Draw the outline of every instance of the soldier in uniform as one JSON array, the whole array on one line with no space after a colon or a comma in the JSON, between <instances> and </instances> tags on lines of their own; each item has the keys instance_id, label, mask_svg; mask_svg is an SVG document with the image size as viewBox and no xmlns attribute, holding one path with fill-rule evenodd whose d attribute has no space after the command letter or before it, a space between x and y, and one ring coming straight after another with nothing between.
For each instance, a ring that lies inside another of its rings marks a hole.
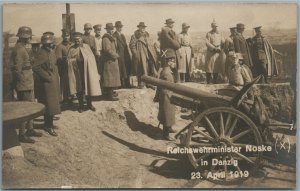
<instances>
[{"instance_id":1,"label":"soldier in uniform","mask_svg":"<svg viewBox=\"0 0 300 191\"><path fill-rule=\"evenodd\" d=\"M90 48L94 54L95 56L96 54L96 43L95 38L92 34L91 36L92 26L90 23L86 23L85 25L84 23L84 31L85 31L82 37L82 39L83 43L87 44L91 47Z\"/></svg>"},{"instance_id":2,"label":"soldier in uniform","mask_svg":"<svg viewBox=\"0 0 300 191\"><path fill-rule=\"evenodd\" d=\"M219 32L217 28L218 26L214 19L211 24L212 30L207 33L206 36L206 43L207 51L205 59L206 60L205 64L206 78L208 84L212 83L216 84L217 82L218 77L219 73L224 74L225 72L225 57L224 53L222 49L224 45L224 41L223 36Z\"/></svg>"},{"instance_id":3,"label":"soldier in uniform","mask_svg":"<svg viewBox=\"0 0 300 191\"><path fill-rule=\"evenodd\" d=\"M180 57L178 50L180 47L180 43L179 45L178 39L176 35L175 31L173 31L174 24L175 22L170 18L165 21L166 26L162 28L160 40L160 44L162 55L163 56L167 51L171 51L176 55L175 57L177 65L178 68L178 64ZM177 70L176 75L176 82L179 82L180 80L179 72ZM162 63L164 60L163 58Z\"/></svg>"},{"instance_id":4,"label":"soldier in uniform","mask_svg":"<svg viewBox=\"0 0 300 191\"><path fill-rule=\"evenodd\" d=\"M233 39L235 51L236 53L240 53L242 54L244 59L244 63L252 70L253 64L251 56L251 51L247 42L243 35L243 33L245 29L245 25L241 23L239 23L235 26L237 27L237 31L236 35L234 35Z\"/></svg>"},{"instance_id":5,"label":"soldier in uniform","mask_svg":"<svg viewBox=\"0 0 300 191\"><path fill-rule=\"evenodd\" d=\"M187 23L183 23L182 26L182 31L178 36L178 40L180 44L180 48L179 51L180 55L180 59L178 65L178 71L180 76L180 80L181 82L190 81L190 77L193 69L192 63L193 64L192 60L194 55L192 45L192 40L191 36L188 32L188 30L190 27Z\"/></svg>"},{"instance_id":6,"label":"soldier in uniform","mask_svg":"<svg viewBox=\"0 0 300 191\"><path fill-rule=\"evenodd\" d=\"M230 36L225 39L224 50L225 54L226 54L225 71L226 75L228 76L228 72L229 60L229 53L230 51L234 51L235 50L234 47L233 39L236 34L236 27L230 27L232 28L228 28L230 29L230 34L231 32Z\"/></svg>"},{"instance_id":7,"label":"soldier in uniform","mask_svg":"<svg viewBox=\"0 0 300 191\"><path fill-rule=\"evenodd\" d=\"M137 26L138 28L131 37L130 43L129 44L132 54L133 65L132 68L132 74L137 76L138 82L138 88L144 88L144 85L141 80L141 76L144 75L154 76L158 76L157 72L159 68L157 55L155 50L153 41L150 37L149 33L145 30L147 26L143 23L145 22L140 22Z\"/></svg>"},{"instance_id":8,"label":"soldier in uniform","mask_svg":"<svg viewBox=\"0 0 300 191\"><path fill-rule=\"evenodd\" d=\"M264 81L268 84L268 77L276 75L278 75L278 70L275 58L274 51L271 45L267 39L262 35L261 26L253 28L255 29L256 34L252 39L252 48L253 68L253 74L255 77L261 75L261 73L264 77Z\"/></svg>"},{"instance_id":9,"label":"soldier in uniform","mask_svg":"<svg viewBox=\"0 0 300 191\"><path fill-rule=\"evenodd\" d=\"M72 37L75 44L69 48L68 57L68 72L70 91L71 95L76 93L79 103L79 107L78 112L82 113L84 109L83 99L85 95L86 97L88 110L89 109L93 111L96 111L96 108L92 104L92 96L98 96L102 94L99 83L100 77L97 70L97 66L96 61L94 55L92 51L88 45L82 42L82 34L78 32L74 32Z\"/></svg>"},{"instance_id":10,"label":"soldier in uniform","mask_svg":"<svg viewBox=\"0 0 300 191\"><path fill-rule=\"evenodd\" d=\"M121 22L122 21L117 21L116 20L115 25L116 30L113 35L116 39L117 43L117 51L119 55L118 61L119 65L120 76L121 82L121 86L124 88L128 88L130 87L129 74L130 76L131 66L131 60L127 44L125 36L122 32L122 28L123 26Z\"/></svg>"},{"instance_id":11,"label":"soldier in uniform","mask_svg":"<svg viewBox=\"0 0 300 191\"><path fill-rule=\"evenodd\" d=\"M61 113L59 102L60 98L59 77L58 70L56 64L57 64L57 60L55 52L53 49L54 41L54 33L50 32L47 32L42 35L41 40L42 46L37 55L33 68L34 73L37 77L35 82L37 88L37 92L36 96L38 101L39 102L45 105L44 122L44 128L46 132L53 136L58 136L54 129L53 121L54 115Z\"/></svg>"},{"instance_id":12,"label":"soldier in uniform","mask_svg":"<svg viewBox=\"0 0 300 191\"><path fill-rule=\"evenodd\" d=\"M157 91L159 106L158 120L163 126L163 136L165 140L169 140L170 141L174 140L174 138L170 137L169 133L173 133L177 131L172 128L172 127L175 123L175 106L171 103L170 99L171 95L171 91L158 87ZM165 80L174 83L175 81L175 77L173 72L176 67L176 62L175 55L174 51L168 50L167 50L164 56L165 61L163 63L162 67L163 67L159 77L161 80Z\"/></svg>"},{"instance_id":13,"label":"soldier in uniform","mask_svg":"<svg viewBox=\"0 0 300 191\"><path fill-rule=\"evenodd\" d=\"M57 60L58 71L60 79L60 88L61 100L64 102L72 103L71 99L68 76L68 65L67 61L68 51L71 46L70 38L70 34L68 30L64 29L62 29L62 41L56 48L55 52Z\"/></svg>"},{"instance_id":14,"label":"soldier in uniform","mask_svg":"<svg viewBox=\"0 0 300 191\"><path fill-rule=\"evenodd\" d=\"M119 56L117 52L117 44L116 40L113 35L114 27L112 23L107 23L105 28L107 32L103 35L102 40L102 54L101 58L103 62L102 84L104 89L107 94L107 99L110 101L118 101L117 94L114 94L113 90L121 86L119 67L118 60Z\"/></svg>"},{"instance_id":15,"label":"soldier in uniform","mask_svg":"<svg viewBox=\"0 0 300 191\"><path fill-rule=\"evenodd\" d=\"M31 28L26 26L21 26L18 30L17 36L18 40L14 48L12 53L13 71L14 83L14 87L17 93L17 97L19 101L27 101L34 102L34 80L32 68L33 63L34 59L32 49L30 42L32 36L32 32ZM33 121L31 120L21 124L19 131L19 141L26 143L32 143L36 142L29 136L34 136L39 137L43 135L39 132L36 132L33 128Z\"/></svg>"}]
</instances>

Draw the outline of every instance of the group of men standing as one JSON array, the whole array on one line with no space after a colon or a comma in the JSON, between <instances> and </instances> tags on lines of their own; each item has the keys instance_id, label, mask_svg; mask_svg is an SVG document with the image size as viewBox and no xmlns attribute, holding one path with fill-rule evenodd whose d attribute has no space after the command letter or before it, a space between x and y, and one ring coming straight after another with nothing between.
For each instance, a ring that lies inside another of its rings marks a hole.
<instances>
[{"instance_id":1,"label":"group of men standing","mask_svg":"<svg viewBox=\"0 0 300 191\"><path fill-rule=\"evenodd\" d=\"M230 27L230 35L228 38L224 39L222 35L218 30L218 26L215 20L211 24L212 30L207 33L206 38L206 44L207 48L205 68L206 74L207 83L217 83L218 77L221 76L223 80L229 78L230 62L229 58L232 52L240 54L238 57L240 58L241 62L244 66L249 72L251 77L255 77L260 75L264 75L264 80L267 84L269 77L273 76L278 75L278 69L276 63L274 52L275 52L270 44L266 38L262 35L261 26L254 28L256 35L252 38L245 39L243 35L245 28L245 24L239 23L234 27Z\"/></svg>"}]
</instances>

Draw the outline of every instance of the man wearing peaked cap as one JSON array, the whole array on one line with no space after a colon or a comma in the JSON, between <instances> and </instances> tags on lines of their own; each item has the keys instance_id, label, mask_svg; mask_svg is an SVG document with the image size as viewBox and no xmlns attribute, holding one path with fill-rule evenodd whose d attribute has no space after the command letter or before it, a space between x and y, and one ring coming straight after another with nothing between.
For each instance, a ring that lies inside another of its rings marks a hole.
<instances>
[{"instance_id":1,"label":"man wearing peaked cap","mask_svg":"<svg viewBox=\"0 0 300 191\"><path fill-rule=\"evenodd\" d=\"M27 101L34 102L34 81L32 67L34 60L32 49L30 42L32 35L32 28L25 26L21 26L18 30L17 36L18 40L14 47L12 51L12 62L13 66L12 67L13 87L17 93L17 97L18 101ZM31 120L25 122L20 125L19 132L19 141L26 143L33 143L36 141L33 139L29 136L42 136L42 133L36 132L33 128L33 121Z\"/></svg>"},{"instance_id":2,"label":"man wearing peaked cap","mask_svg":"<svg viewBox=\"0 0 300 191\"><path fill-rule=\"evenodd\" d=\"M253 61L253 74L255 77L259 75L263 75L265 83L268 83L268 77L272 77L273 76L278 75L278 69L277 64L275 59L274 50L269 42L262 34L261 26L259 26L254 28L256 34L252 39L252 45L251 49Z\"/></svg>"},{"instance_id":3,"label":"man wearing peaked cap","mask_svg":"<svg viewBox=\"0 0 300 191\"><path fill-rule=\"evenodd\" d=\"M157 56L154 46L153 40L151 38L149 34L146 30L146 26L144 22L140 22L137 26L138 28L131 37L130 44L129 42L129 47L132 53L132 74L137 76L138 82L138 88L144 88L145 84L141 81L141 76L143 75L154 76L158 77L158 72L157 72L159 68Z\"/></svg>"},{"instance_id":4,"label":"man wearing peaked cap","mask_svg":"<svg viewBox=\"0 0 300 191\"><path fill-rule=\"evenodd\" d=\"M84 31L85 31L82 37L83 43L88 44L93 52L95 56L96 52L96 49L95 38L92 34L91 36L92 26L92 24L88 23L84 24Z\"/></svg>"},{"instance_id":5,"label":"man wearing peaked cap","mask_svg":"<svg viewBox=\"0 0 300 191\"><path fill-rule=\"evenodd\" d=\"M39 102L45 105L44 122L44 130L48 133L53 136L57 136L57 134L54 130L53 118L57 114L61 113L59 102L60 101L59 76L57 66L57 59L54 51L52 47L54 43L54 37L52 32L45 32L41 38L42 47L38 53L33 66L33 70L36 76L38 76L35 81L36 91L36 97Z\"/></svg>"},{"instance_id":6,"label":"man wearing peaked cap","mask_svg":"<svg viewBox=\"0 0 300 191\"><path fill-rule=\"evenodd\" d=\"M96 44L95 53L95 57L97 64L99 75L101 71L100 70L100 60L102 45L102 40L101 31L102 25L100 24L98 24L93 26L95 35L95 46Z\"/></svg>"},{"instance_id":7,"label":"man wearing peaked cap","mask_svg":"<svg viewBox=\"0 0 300 191\"><path fill-rule=\"evenodd\" d=\"M191 36L188 32L189 28L190 28L189 24L185 23L183 23L182 26L182 31L178 36L178 40L180 44L180 48L179 50L181 57L180 55L180 59L178 63L178 69L180 80L181 82L190 81L191 71L192 73L193 67L193 57L192 40Z\"/></svg>"},{"instance_id":8,"label":"man wearing peaked cap","mask_svg":"<svg viewBox=\"0 0 300 191\"><path fill-rule=\"evenodd\" d=\"M82 39L83 37L82 33L78 32L74 32L72 36L74 44L69 48L68 55L68 72L70 91L70 95L76 94L79 104L78 110L81 114L84 110L83 98L85 95L87 102L87 108L93 111L96 111L96 108L92 104L92 96L98 96L102 94L99 83L100 77L97 71L97 66L96 62L95 57L89 45L85 44Z\"/></svg>"},{"instance_id":9,"label":"man wearing peaked cap","mask_svg":"<svg viewBox=\"0 0 300 191\"><path fill-rule=\"evenodd\" d=\"M70 92L68 76L68 65L67 61L68 51L71 46L70 36L70 32L66 29L61 29L62 33L61 38L62 36L62 42L59 44L58 44L56 49L55 52L57 60L57 63L60 80L60 99L62 102L63 103L67 103L71 104L72 102Z\"/></svg>"},{"instance_id":10,"label":"man wearing peaked cap","mask_svg":"<svg viewBox=\"0 0 300 191\"><path fill-rule=\"evenodd\" d=\"M207 49L206 56L205 61L206 59L205 67L206 75L206 79L208 84L212 83L216 84L218 79L219 74L221 74L225 79L225 55L223 49L224 43L224 39L222 35L218 30L218 26L215 20L211 23L211 31L209 31L206 35L206 45Z\"/></svg>"},{"instance_id":11,"label":"man wearing peaked cap","mask_svg":"<svg viewBox=\"0 0 300 191\"><path fill-rule=\"evenodd\" d=\"M176 56L176 63L178 64L180 58L180 54L178 50L180 47L175 31L173 31L173 27L175 22L170 18L165 21L166 26L162 27L160 40L161 50L162 52L169 51L169 50L174 52ZM180 81L179 72L176 72L176 82ZM162 60L162 65L165 60L163 58Z\"/></svg>"},{"instance_id":12,"label":"man wearing peaked cap","mask_svg":"<svg viewBox=\"0 0 300 191\"><path fill-rule=\"evenodd\" d=\"M246 40L243 35L243 33L245 29L245 25L241 23L236 24L237 32L235 36L233 38L234 45L235 51L236 53L240 53L243 55L244 59L244 64L248 66L251 70L253 66L253 64L251 56L251 51L249 46Z\"/></svg>"},{"instance_id":13,"label":"man wearing peaked cap","mask_svg":"<svg viewBox=\"0 0 300 191\"><path fill-rule=\"evenodd\" d=\"M115 25L116 30L113 35L116 39L117 45L117 51L119 55L118 61L120 74L121 83L121 87L125 88L129 88L130 86L130 79L129 77L131 69L131 61L129 51L126 40L125 36L122 32L123 23L122 25L121 21L117 21L116 20Z\"/></svg>"},{"instance_id":14,"label":"man wearing peaked cap","mask_svg":"<svg viewBox=\"0 0 300 191\"><path fill-rule=\"evenodd\" d=\"M119 55L117 51L117 44L116 40L113 35L114 27L112 23L107 23L105 28L107 32L103 35L102 40L102 56L101 56L103 61L102 66L102 78L101 82L106 94L106 99L110 101L118 101L118 100L116 92L114 95L114 89L115 89L121 86L119 67L118 61Z\"/></svg>"}]
</instances>

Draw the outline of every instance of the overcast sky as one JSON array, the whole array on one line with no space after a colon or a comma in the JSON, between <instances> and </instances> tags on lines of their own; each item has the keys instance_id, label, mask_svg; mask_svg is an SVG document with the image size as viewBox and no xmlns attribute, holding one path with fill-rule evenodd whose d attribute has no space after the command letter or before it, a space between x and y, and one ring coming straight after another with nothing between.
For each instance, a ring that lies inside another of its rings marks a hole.
<instances>
[{"instance_id":1,"label":"overcast sky","mask_svg":"<svg viewBox=\"0 0 300 191\"><path fill-rule=\"evenodd\" d=\"M212 20L215 19L219 26L220 30L225 30L239 22L245 23L247 30L260 25L266 28L273 27L283 29L293 29L297 28L297 4L241 4L217 3L213 4L195 3L193 4L71 4L71 13L75 13L76 25L76 30L82 32L84 23L89 22L93 25L98 24L104 25L108 22L114 22L118 20L122 21L124 26L123 30L125 34L131 34L137 29L136 25L142 21L148 26L147 29L150 33L155 33L160 30L167 18L172 18L175 22L175 31L180 32L182 22L188 22L191 26L190 31L196 32L199 31L209 31ZM9 32L16 34L19 26L29 26L32 28L34 35L40 36L44 31L53 31L57 36L61 36L62 20L62 14L66 11L65 4L11 4L3 6L3 32Z\"/></svg>"}]
</instances>

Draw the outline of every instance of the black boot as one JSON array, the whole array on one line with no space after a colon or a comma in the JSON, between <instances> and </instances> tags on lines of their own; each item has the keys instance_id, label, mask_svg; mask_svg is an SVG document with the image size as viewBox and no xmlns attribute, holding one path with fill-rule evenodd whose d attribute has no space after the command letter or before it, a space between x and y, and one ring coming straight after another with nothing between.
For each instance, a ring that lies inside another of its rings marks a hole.
<instances>
[{"instance_id":1,"label":"black boot","mask_svg":"<svg viewBox=\"0 0 300 191\"><path fill-rule=\"evenodd\" d=\"M96 111L96 108L92 105L92 101L90 96L88 96L86 97L87 101L87 104L88 108L92 111Z\"/></svg>"},{"instance_id":2,"label":"black boot","mask_svg":"<svg viewBox=\"0 0 300 191\"><path fill-rule=\"evenodd\" d=\"M216 84L217 84L218 77L218 73L213 73L213 83Z\"/></svg>"},{"instance_id":3,"label":"black boot","mask_svg":"<svg viewBox=\"0 0 300 191\"><path fill-rule=\"evenodd\" d=\"M83 94L82 93L78 93L77 96L79 104L78 112L81 113L84 111L83 96Z\"/></svg>"},{"instance_id":4,"label":"black boot","mask_svg":"<svg viewBox=\"0 0 300 191\"><path fill-rule=\"evenodd\" d=\"M108 101L117 101L120 100L116 97L118 96L114 96L113 89L110 88L108 91Z\"/></svg>"},{"instance_id":5,"label":"black boot","mask_svg":"<svg viewBox=\"0 0 300 191\"><path fill-rule=\"evenodd\" d=\"M33 143L31 144L35 143L35 140L32 139L24 134L23 135L19 135L19 141L23 143Z\"/></svg>"},{"instance_id":6,"label":"black boot","mask_svg":"<svg viewBox=\"0 0 300 191\"><path fill-rule=\"evenodd\" d=\"M207 84L210 84L211 82L211 73L206 73L206 78Z\"/></svg>"},{"instance_id":7,"label":"black boot","mask_svg":"<svg viewBox=\"0 0 300 191\"><path fill-rule=\"evenodd\" d=\"M170 138L169 131L170 127L168 127L164 125L163 128L163 138L168 141L172 141L175 139L171 137Z\"/></svg>"}]
</instances>

